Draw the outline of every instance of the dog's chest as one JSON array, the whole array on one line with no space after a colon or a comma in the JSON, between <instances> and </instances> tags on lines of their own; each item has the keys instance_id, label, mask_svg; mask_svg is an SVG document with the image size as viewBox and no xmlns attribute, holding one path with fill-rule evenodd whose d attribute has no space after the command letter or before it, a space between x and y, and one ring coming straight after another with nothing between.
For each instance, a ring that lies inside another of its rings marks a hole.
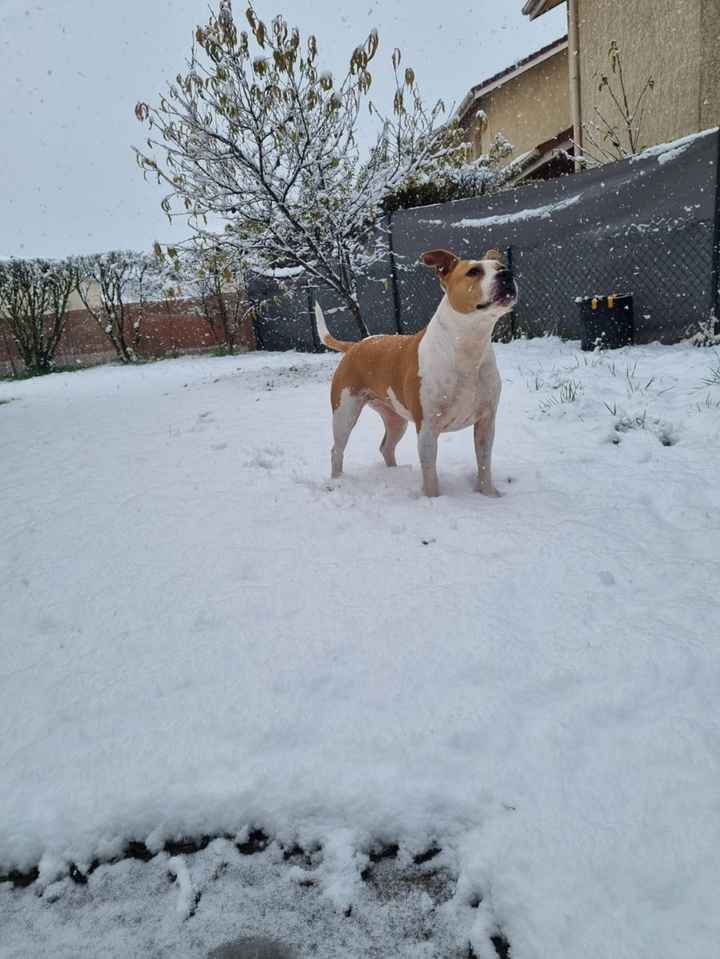
<instances>
[{"instance_id":1,"label":"dog's chest","mask_svg":"<svg viewBox=\"0 0 720 959\"><path fill-rule=\"evenodd\" d=\"M447 343L438 338L419 355L421 383L420 396L424 416L430 423L435 433L460 430L468 427L487 415L488 409L497 405L500 389L500 381L492 348L489 344L482 352L475 343L456 342L451 349Z\"/></svg>"}]
</instances>

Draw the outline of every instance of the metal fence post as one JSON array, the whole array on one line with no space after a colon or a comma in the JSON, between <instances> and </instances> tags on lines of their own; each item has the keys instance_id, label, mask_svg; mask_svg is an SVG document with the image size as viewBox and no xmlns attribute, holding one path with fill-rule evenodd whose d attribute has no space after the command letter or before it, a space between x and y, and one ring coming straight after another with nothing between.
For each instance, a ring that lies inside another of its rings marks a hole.
<instances>
[{"instance_id":1,"label":"metal fence post","mask_svg":"<svg viewBox=\"0 0 720 959\"><path fill-rule=\"evenodd\" d=\"M388 216L389 253L394 312L396 330L398 334L402 334L402 329L400 317L401 309L401 304L398 285L395 258L393 237L394 227L394 218L392 212Z\"/></svg>"},{"instance_id":2,"label":"metal fence post","mask_svg":"<svg viewBox=\"0 0 720 959\"><path fill-rule=\"evenodd\" d=\"M712 267L711 280L711 314L714 321L714 334L720 334L720 131L716 134L717 142L716 165L715 210Z\"/></svg>"},{"instance_id":3,"label":"metal fence post","mask_svg":"<svg viewBox=\"0 0 720 959\"><path fill-rule=\"evenodd\" d=\"M509 317L510 331L510 339L513 340L516 338L516 313L514 308L510 313ZM511 274L513 273L513 247L511 245L506 248L505 255L507 267Z\"/></svg>"},{"instance_id":4,"label":"metal fence post","mask_svg":"<svg viewBox=\"0 0 720 959\"><path fill-rule=\"evenodd\" d=\"M314 352L323 352L323 346L319 340L314 315L314 303L316 298L314 289L308 285L306 288L308 307L308 314L310 323L311 335Z\"/></svg>"}]
</instances>

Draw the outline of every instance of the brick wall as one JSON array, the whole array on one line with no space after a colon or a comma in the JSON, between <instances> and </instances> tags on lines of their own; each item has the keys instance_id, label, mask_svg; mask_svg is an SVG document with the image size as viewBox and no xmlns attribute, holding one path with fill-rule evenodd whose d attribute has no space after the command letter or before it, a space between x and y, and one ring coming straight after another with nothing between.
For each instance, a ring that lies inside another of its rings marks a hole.
<instances>
[{"instance_id":1,"label":"brick wall","mask_svg":"<svg viewBox=\"0 0 720 959\"><path fill-rule=\"evenodd\" d=\"M176 354L211 350L222 343L222 335L218 322L215 333L206 319L195 307L192 301L174 301L170 303L147 304L142 308L141 331L142 337L137 351L145 358L155 358ZM84 310L75 310L68 313L64 332L55 355L55 364L59 367L86 366L115 361L117 357L114 347L92 316ZM23 364L11 339L0 330L0 375L22 370ZM255 349L255 338L251 317L246 317L237 342L240 349Z\"/></svg>"}]
</instances>

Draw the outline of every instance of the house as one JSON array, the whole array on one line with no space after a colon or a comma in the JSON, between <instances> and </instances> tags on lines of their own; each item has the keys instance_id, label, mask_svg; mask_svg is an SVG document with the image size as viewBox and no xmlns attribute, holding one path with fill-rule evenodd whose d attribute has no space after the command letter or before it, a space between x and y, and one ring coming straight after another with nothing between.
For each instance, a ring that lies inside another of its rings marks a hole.
<instances>
[{"instance_id":1,"label":"house","mask_svg":"<svg viewBox=\"0 0 720 959\"><path fill-rule=\"evenodd\" d=\"M707 129L720 124L720 0L526 0L522 12L533 20L563 2L567 2L568 24L569 99L572 114L573 140L589 150L593 124L599 122L597 111L611 114L611 123L616 118L607 91L599 89L602 75L611 73L607 53L614 40L621 51L625 83L632 105L650 77L655 84L645 100L646 108L640 131L640 146L652 146Z\"/></svg>"},{"instance_id":2,"label":"house","mask_svg":"<svg viewBox=\"0 0 720 959\"><path fill-rule=\"evenodd\" d=\"M515 162L516 181L533 178L542 179L573 171L573 162L567 157L572 151L572 126L569 96L568 59L568 39L566 35L471 88L458 108L456 118L468 132L474 158L487 153L497 134L501 133L513 146L512 158Z\"/></svg>"}]
</instances>

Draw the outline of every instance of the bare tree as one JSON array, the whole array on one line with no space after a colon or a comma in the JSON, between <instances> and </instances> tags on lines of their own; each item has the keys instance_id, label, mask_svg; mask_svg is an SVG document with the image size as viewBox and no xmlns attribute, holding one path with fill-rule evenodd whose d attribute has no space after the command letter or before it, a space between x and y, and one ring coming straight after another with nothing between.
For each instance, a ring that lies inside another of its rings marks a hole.
<instances>
[{"instance_id":1,"label":"bare tree","mask_svg":"<svg viewBox=\"0 0 720 959\"><path fill-rule=\"evenodd\" d=\"M25 260L14 259L0 264L0 322L4 338L9 338L16 346L27 372L34 374L48 373L53 369L54 357L66 325L69 298L77 282L77 263L71 259L56 261L37 259Z\"/></svg>"},{"instance_id":2,"label":"bare tree","mask_svg":"<svg viewBox=\"0 0 720 959\"><path fill-rule=\"evenodd\" d=\"M129 251L113 251L108 253L91 255L80 258L81 267L78 276L77 289L85 308L113 344L119 359L124 363L136 362L138 358L138 349L142 335L143 310L148 300L161 298L164 279L162 268L157 264L152 256Z\"/></svg>"},{"instance_id":3,"label":"bare tree","mask_svg":"<svg viewBox=\"0 0 720 959\"><path fill-rule=\"evenodd\" d=\"M235 250L254 269L300 267L312 282L330 287L351 310L361 334L368 334L358 299L358 276L387 252L377 233L383 217L383 200L429 170L463 163L465 150L448 150L441 121L442 102L426 110L412 68L400 69L400 50L391 55L396 85L391 113L384 116L368 98L372 79L369 69L379 46L376 31L352 52L347 72L339 83L318 65L318 42L312 34L305 40L278 15L268 29L250 5L245 12L249 30L238 30L229 0L220 0L218 12L197 30L187 66L155 107L140 102L135 109L138 119L149 124L148 151L135 149L140 167L170 189L161 203L169 217L186 216L192 230L212 243ZM364 162L358 146L358 120L364 103L377 122L376 142ZM224 224L223 233L216 237L209 227L209 217Z\"/></svg>"},{"instance_id":4,"label":"bare tree","mask_svg":"<svg viewBox=\"0 0 720 959\"><path fill-rule=\"evenodd\" d=\"M641 132L649 95L654 90L655 80L649 76L637 95L631 95L627 88L623 68L621 52L617 42L613 39L607 52L612 75L601 75L598 92L607 94L609 103L601 109L597 104L594 109L596 120L582 124L586 144L583 148L584 155L596 164L622 159L640 152L645 148L641 140Z\"/></svg>"}]
</instances>

